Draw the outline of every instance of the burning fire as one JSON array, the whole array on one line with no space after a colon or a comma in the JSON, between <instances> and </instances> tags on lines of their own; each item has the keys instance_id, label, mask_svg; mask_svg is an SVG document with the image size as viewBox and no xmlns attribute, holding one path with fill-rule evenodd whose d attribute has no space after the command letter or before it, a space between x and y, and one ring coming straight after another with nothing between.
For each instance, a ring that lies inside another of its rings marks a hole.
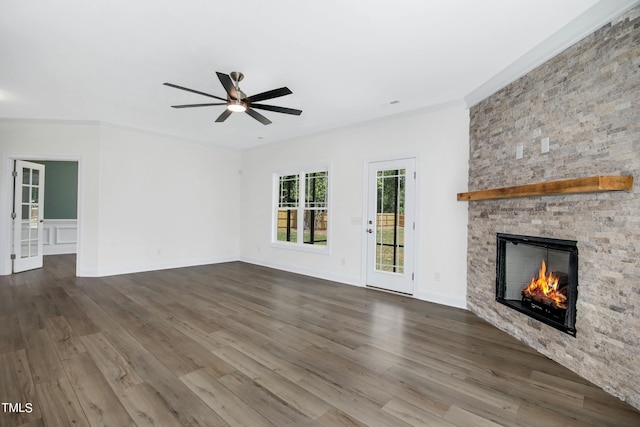
<instances>
[{"instance_id":1,"label":"burning fire","mask_svg":"<svg viewBox=\"0 0 640 427\"><path fill-rule=\"evenodd\" d=\"M533 278L527 287L523 289L522 294L534 300L539 301L558 308L565 309L567 308L567 296L558 290L559 278L550 271L547 276L546 269L546 262L543 260L540 268L538 278Z\"/></svg>"}]
</instances>

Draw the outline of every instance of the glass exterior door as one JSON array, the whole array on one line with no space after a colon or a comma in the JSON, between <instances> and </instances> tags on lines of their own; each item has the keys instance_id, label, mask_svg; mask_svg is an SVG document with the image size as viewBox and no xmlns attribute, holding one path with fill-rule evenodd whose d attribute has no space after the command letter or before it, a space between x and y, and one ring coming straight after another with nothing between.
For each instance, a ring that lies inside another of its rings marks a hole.
<instances>
[{"instance_id":1,"label":"glass exterior door","mask_svg":"<svg viewBox=\"0 0 640 427\"><path fill-rule=\"evenodd\" d=\"M14 273L43 267L43 233L44 213L43 209L45 169L44 165L22 161L16 161L14 179L14 234L13 257L13 269Z\"/></svg>"},{"instance_id":2,"label":"glass exterior door","mask_svg":"<svg viewBox=\"0 0 640 427\"><path fill-rule=\"evenodd\" d=\"M367 285L409 294L413 292L414 219L415 193L415 158L371 163L369 164L367 237Z\"/></svg>"}]
</instances>

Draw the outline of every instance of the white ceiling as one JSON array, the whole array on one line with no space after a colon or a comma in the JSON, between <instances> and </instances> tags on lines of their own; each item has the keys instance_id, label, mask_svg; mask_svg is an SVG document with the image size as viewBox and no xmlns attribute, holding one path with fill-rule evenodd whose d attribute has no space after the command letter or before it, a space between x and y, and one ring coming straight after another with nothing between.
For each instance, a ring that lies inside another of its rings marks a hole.
<instances>
[{"instance_id":1,"label":"white ceiling","mask_svg":"<svg viewBox=\"0 0 640 427\"><path fill-rule=\"evenodd\" d=\"M240 149L289 138L318 133L374 119L462 100L472 104L635 4L636 0L309 0L179 1L171 0L2 0L0 15L0 118L100 121L173 136L188 140ZM304 110L299 117L263 111L274 123L266 127L245 114L234 114L222 124L213 122L224 106L173 110L170 105L217 101L161 85L168 82L225 97L214 71L227 73L237 70L246 74L240 88L250 95L286 85L294 94L264 102Z\"/></svg>"}]
</instances>

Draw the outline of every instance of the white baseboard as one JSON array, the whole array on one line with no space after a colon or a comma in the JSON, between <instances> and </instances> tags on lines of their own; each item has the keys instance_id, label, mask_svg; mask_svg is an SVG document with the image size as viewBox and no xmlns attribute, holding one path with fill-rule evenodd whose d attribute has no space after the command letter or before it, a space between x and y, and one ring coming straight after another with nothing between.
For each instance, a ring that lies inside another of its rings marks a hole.
<instances>
[{"instance_id":1,"label":"white baseboard","mask_svg":"<svg viewBox=\"0 0 640 427\"><path fill-rule=\"evenodd\" d=\"M436 293L423 291L418 291L414 293L414 298L426 301L444 305L463 309L467 310L466 297L452 297L448 295L444 295Z\"/></svg>"},{"instance_id":2,"label":"white baseboard","mask_svg":"<svg viewBox=\"0 0 640 427\"><path fill-rule=\"evenodd\" d=\"M192 267L196 266L229 262L238 261L238 257L221 257L219 258L194 260L179 262L167 262L156 264L130 266L126 266L107 269L99 269L98 271L86 270L81 270L78 274L82 277L104 277L117 275L138 273L151 271L172 269L177 268Z\"/></svg>"},{"instance_id":3,"label":"white baseboard","mask_svg":"<svg viewBox=\"0 0 640 427\"><path fill-rule=\"evenodd\" d=\"M316 278L332 281L344 284L361 287L363 286L359 277L348 276L303 268L295 267L290 266L247 257L240 257L240 261L284 271L309 276Z\"/></svg>"}]
</instances>

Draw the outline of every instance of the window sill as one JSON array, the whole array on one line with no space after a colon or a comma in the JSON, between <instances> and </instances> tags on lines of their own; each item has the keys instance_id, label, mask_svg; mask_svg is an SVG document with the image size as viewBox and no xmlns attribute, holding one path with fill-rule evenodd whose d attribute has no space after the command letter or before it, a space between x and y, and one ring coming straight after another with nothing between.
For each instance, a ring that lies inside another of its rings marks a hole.
<instances>
[{"instance_id":1,"label":"window sill","mask_svg":"<svg viewBox=\"0 0 640 427\"><path fill-rule=\"evenodd\" d=\"M274 243L273 240L270 244L271 247L279 249L293 250L294 251L312 253L328 255L330 253L328 245L324 246L305 244L291 243L275 241Z\"/></svg>"}]
</instances>

